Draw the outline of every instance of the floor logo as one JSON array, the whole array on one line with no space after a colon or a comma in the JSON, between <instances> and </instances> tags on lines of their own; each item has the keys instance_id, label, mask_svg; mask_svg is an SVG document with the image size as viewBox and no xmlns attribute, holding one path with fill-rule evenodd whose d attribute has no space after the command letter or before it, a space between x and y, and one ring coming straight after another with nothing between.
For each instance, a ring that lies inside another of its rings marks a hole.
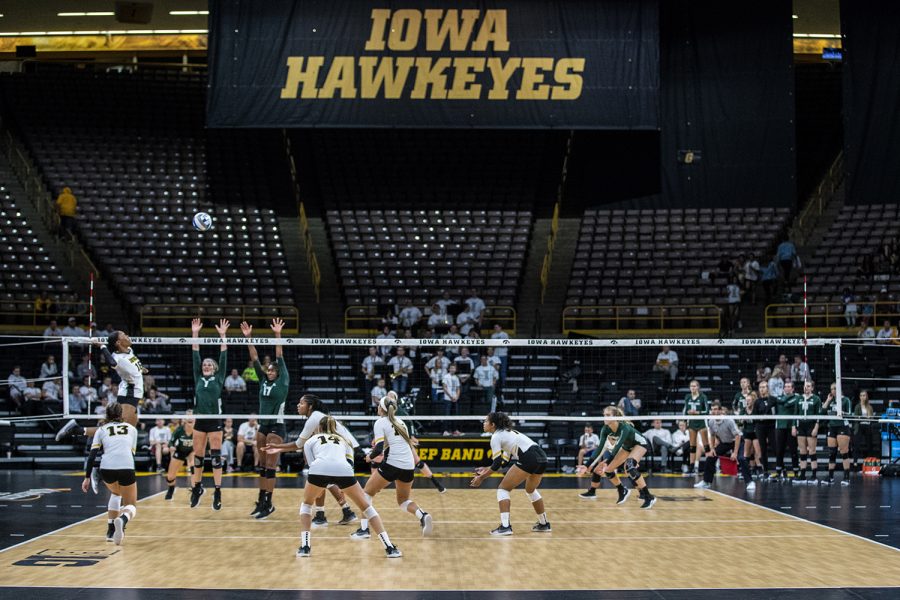
<instances>
[{"instance_id":1,"label":"floor logo","mask_svg":"<svg viewBox=\"0 0 900 600\"><path fill-rule=\"evenodd\" d=\"M35 489L31 489L21 492L0 492L0 501L29 501L38 499L45 495L63 492L67 492L71 491L71 488L57 488L53 489L49 488L37 488Z\"/></svg>"},{"instance_id":2,"label":"floor logo","mask_svg":"<svg viewBox=\"0 0 900 600\"><path fill-rule=\"evenodd\" d=\"M13 563L13 566L38 567L87 567L96 565L102 560L116 554L120 550L102 551L77 551L53 549L46 549Z\"/></svg>"}]
</instances>

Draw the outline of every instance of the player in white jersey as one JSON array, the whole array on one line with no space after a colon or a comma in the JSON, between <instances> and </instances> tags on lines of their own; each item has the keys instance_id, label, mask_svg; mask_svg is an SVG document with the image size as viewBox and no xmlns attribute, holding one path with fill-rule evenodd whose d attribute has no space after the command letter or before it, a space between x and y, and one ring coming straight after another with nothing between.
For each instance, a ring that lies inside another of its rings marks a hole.
<instances>
[{"instance_id":1,"label":"player in white jersey","mask_svg":"<svg viewBox=\"0 0 900 600\"><path fill-rule=\"evenodd\" d=\"M324 494L325 488L332 485L339 487L346 495L350 497L371 523L383 545L387 558L397 558L402 556L401 552L392 544L379 516L354 476L352 443L340 434L340 428L332 416L324 416L320 421L319 427L303 445L304 456L309 467L309 473L300 510L301 526L301 542L297 553L297 557L309 557L311 550L311 516L314 500ZM275 448L269 447L268 452L278 452Z\"/></svg>"},{"instance_id":2,"label":"player in white jersey","mask_svg":"<svg viewBox=\"0 0 900 600\"><path fill-rule=\"evenodd\" d=\"M137 407L144 395L143 375L149 373L140 361L134 354L131 347L132 343L130 338L124 331L116 331L109 336L105 345L99 339L92 342L99 347L107 363L114 368L120 378L118 389L118 396L116 401L122 408L124 421L136 427L137 423ZM84 435L92 438L96 431L95 427L80 427L73 418L64 425L56 435L56 440L61 441L70 436Z\"/></svg>"},{"instance_id":3,"label":"player in white jersey","mask_svg":"<svg viewBox=\"0 0 900 600\"><path fill-rule=\"evenodd\" d=\"M103 451L100 467L101 477L112 495L108 505L108 517L112 519L112 540L119 546L124 536L125 525L136 516L137 488L136 484L134 458L137 442L137 431L132 424L124 422L122 405L116 402L107 406L105 422L97 428L89 457L86 475L81 488L85 493L90 485L90 475L97 452Z\"/></svg>"},{"instance_id":4,"label":"player in white jersey","mask_svg":"<svg viewBox=\"0 0 900 600\"><path fill-rule=\"evenodd\" d=\"M365 493L371 498L393 482L395 486L397 503L403 511L413 514L418 518L422 529L423 536L431 535L433 523L431 515L420 508L410 497L417 460L406 424L395 417L398 399L396 392L391 391L380 400L378 408L379 419L374 423L373 449L365 459L375 465L375 460L380 458L380 465L374 470L365 487ZM366 519L362 519L360 528L350 536L355 539L364 539L370 537Z\"/></svg>"},{"instance_id":5,"label":"player in white jersey","mask_svg":"<svg viewBox=\"0 0 900 600\"><path fill-rule=\"evenodd\" d=\"M485 419L483 425L484 432L491 433L491 449L493 461L489 467L480 467L475 470L476 475L470 483L470 487L479 487L484 480L499 469L506 460L516 460L506 473L497 490L497 498L500 510L501 524L489 533L493 535L512 535L513 531L509 521L510 501L510 492L524 481L526 493L538 517L538 521L531 529L535 532L551 532L551 526L546 516L544 503L540 494L537 490L547 465L547 457L544 451L526 435L512 429L512 423L508 415L502 412L491 412Z\"/></svg>"},{"instance_id":6,"label":"player in white jersey","mask_svg":"<svg viewBox=\"0 0 900 600\"><path fill-rule=\"evenodd\" d=\"M297 411L299 415L308 417L297 441L269 445L262 449L270 453L269 448L279 452L296 451L302 449L306 441L312 437L319 429L320 423L327 415L327 408L319 398L312 394L304 394L300 399L297 406ZM342 508L342 518L338 523L342 525L349 524L357 520L357 516L352 510L338 485L326 486ZM316 513L312 521L313 527L326 527L328 523L324 510L325 491L315 501ZM339 422L335 421L340 435L351 445L354 455L359 449L359 443L349 430Z\"/></svg>"}]
</instances>

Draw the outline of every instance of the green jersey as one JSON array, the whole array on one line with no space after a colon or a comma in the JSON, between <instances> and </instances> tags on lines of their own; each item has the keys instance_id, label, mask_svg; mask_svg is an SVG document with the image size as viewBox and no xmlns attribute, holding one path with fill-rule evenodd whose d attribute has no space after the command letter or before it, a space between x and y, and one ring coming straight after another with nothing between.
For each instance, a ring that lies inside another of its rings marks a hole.
<instances>
[{"instance_id":1,"label":"green jersey","mask_svg":"<svg viewBox=\"0 0 900 600\"><path fill-rule=\"evenodd\" d=\"M842 397L840 402L843 416L850 415L852 411L850 398ZM828 421L828 426L834 427L849 426L849 421L842 418L835 418ZM827 414L837 416L838 402L834 399L832 399L827 408Z\"/></svg>"},{"instance_id":2,"label":"green jersey","mask_svg":"<svg viewBox=\"0 0 900 600\"><path fill-rule=\"evenodd\" d=\"M759 403L755 401L753 410L748 409L746 401L741 394L741 402L736 403L735 412L734 410L736 416L745 415L749 415L758 414L755 412ZM743 420L737 421L736 422L742 430L744 434L751 433L755 433L756 425L754 421L750 420Z\"/></svg>"},{"instance_id":3,"label":"green jersey","mask_svg":"<svg viewBox=\"0 0 900 600\"><path fill-rule=\"evenodd\" d=\"M617 455L620 449L629 452L637 445L643 445L647 444L647 440L628 423L623 421L618 421L618 430L614 431L607 425L604 425L600 434L600 441L598 448L600 452L605 448L608 439L613 446L610 454L614 457Z\"/></svg>"},{"instance_id":4,"label":"green jersey","mask_svg":"<svg viewBox=\"0 0 900 600\"><path fill-rule=\"evenodd\" d=\"M406 423L408 432L411 437L417 436L414 425L414 421L403 421ZM403 417L410 416L408 412L402 405L398 405L395 414L399 417Z\"/></svg>"},{"instance_id":5,"label":"green jersey","mask_svg":"<svg viewBox=\"0 0 900 600\"><path fill-rule=\"evenodd\" d=\"M815 394L811 394L808 398L803 395L799 395L796 410L796 415L805 416L816 415L821 414L822 402L819 396ZM795 422L798 427L801 421L799 420Z\"/></svg>"},{"instance_id":6,"label":"green jersey","mask_svg":"<svg viewBox=\"0 0 900 600\"><path fill-rule=\"evenodd\" d=\"M783 395L776 398L776 415L796 415L798 402L802 396L796 394ZM790 419L777 419L775 424L776 429L789 429L796 420Z\"/></svg>"},{"instance_id":7,"label":"green jersey","mask_svg":"<svg viewBox=\"0 0 900 600\"><path fill-rule=\"evenodd\" d=\"M685 396L684 403L683 414L687 416L689 411L696 411L701 415L709 415L709 402L706 394L702 392L695 398L689 393ZM688 427L695 430L705 427L705 420L689 420Z\"/></svg>"},{"instance_id":8,"label":"green jersey","mask_svg":"<svg viewBox=\"0 0 900 600\"><path fill-rule=\"evenodd\" d=\"M186 433L183 426L179 426L175 430L169 443L170 447L174 447L180 454L186 455L191 453L193 449L193 436Z\"/></svg>"},{"instance_id":9,"label":"green jersey","mask_svg":"<svg viewBox=\"0 0 900 600\"><path fill-rule=\"evenodd\" d=\"M193 367L195 383L195 414L204 415L221 414L221 396L227 368L227 350L221 351L218 363L218 369L212 377L203 377L202 372L202 361L199 351L193 350Z\"/></svg>"},{"instance_id":10,"label":"green jersey","mask_svg":"<svg viewBox=\"0 0 900 600\"><path fill-rule=\"evenodd\" d=\"M258 360L254 361L253 366L259 381L259 408L258 413L260 417L264 415L276 415L276 419L259 418L259 425L270 425L276 423L284 423L284 404L288 394L290 379L284 358L279 356L276 360L278 367L278 377L274 380L270 381Z\"/></svg>"}]
</instances>

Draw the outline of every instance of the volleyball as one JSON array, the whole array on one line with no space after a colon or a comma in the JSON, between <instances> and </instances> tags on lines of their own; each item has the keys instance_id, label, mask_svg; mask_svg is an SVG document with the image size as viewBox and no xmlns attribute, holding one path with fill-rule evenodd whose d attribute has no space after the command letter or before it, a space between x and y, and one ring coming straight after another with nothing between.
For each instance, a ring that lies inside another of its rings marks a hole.
<instances>
[{"instance_id":1,"label":"volleyball","mask_svg":"<svg viewBox=\"0 0 900 600\"><path fill-rule=\"evenodd\" d=\"M192 224L195 229L202 232L212 229L213 225L212 217L207 212L198 212L193 216Z\"/></svg>"}]
</instances>

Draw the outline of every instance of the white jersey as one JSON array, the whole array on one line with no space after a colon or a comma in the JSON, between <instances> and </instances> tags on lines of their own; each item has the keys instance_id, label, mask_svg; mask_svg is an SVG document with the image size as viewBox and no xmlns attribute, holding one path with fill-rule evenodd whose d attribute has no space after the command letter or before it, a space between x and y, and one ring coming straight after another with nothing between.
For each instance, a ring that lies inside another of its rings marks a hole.
<instances>
[{"instance_id":1,"label":"white jersey","mask_svg":"<svg viewBox=\"0 0 900 600\"><path fill-rule=\"evenodd\" d=\"M113 353L112 355L116 363L115 369L121 379L118 389L118 396L138 399L142 399L144 395L144 389L142 369L143 369L141 362L129 349L129 353Z\"/></svg>"},{"instance_id":2,"label":"white jersey","mask_svg":"<svg viewBox=\"0 0 900 600\"><path fill-rule=\"evenodd\" d=\"M536 444L529 437L517 431L516 430L496 430L491 437L491 457L494 459L501 455L504 461L514 458L518 458L520 452L523 453Z\"/></svg>"},{"instance_id":3,"label":"white jersey","mask_svg":"<svg viewBox=\"0 0 900 600\"><path fill-rule=\"evenodd\" d=\"M326 415L319 411L314 411L308 418L300 435L296 442L297 448L303 448L306 441L317 432L321 421ZM336 420L338 433L346 439L351 444L353 449L358 448L359 444L355 437L341 422Z\"/></svg>"},{"instance_id":4,"label":"white jersey","mask_svg":"<svg viewBox=\"0 0 900 600\"><path fill-rule=\"evenodd\" d=\"M306 461L309 466L309 474L314 475L341 476L354 477L354 470L351 464L353 457L352 448L348 445L348 441L337 435L317 433L304 443L303 448Z\"/></svg>"},{"instance_id":5,"label":"white jersey","mask_svg":"<svg viewBox=\"0 0 900 600\"><path fill-rule=\"evenodd\" d=\"M373 445L377 445L378 442L383 441L385 445L385 451L390 450L387 455L386 464L393 466L399 469L410 470L414 469L416 462L409 443L397 432L389 418L385 416L378 419L374 425L374 434Z\"/></svg>"},{"instance_id":6,"label":"white jersey","mask_svg":"<svg viewBox=\"0 0 900 600\"><path fill-rule=\"evenodd\" d=\"M131 424L115 422L99 426L93 438L92 449L102 449L103 453L100 465L100 469L121 470L135 470L134 455L136 449L138 432Z\"/></svg>"}]
</instances>

